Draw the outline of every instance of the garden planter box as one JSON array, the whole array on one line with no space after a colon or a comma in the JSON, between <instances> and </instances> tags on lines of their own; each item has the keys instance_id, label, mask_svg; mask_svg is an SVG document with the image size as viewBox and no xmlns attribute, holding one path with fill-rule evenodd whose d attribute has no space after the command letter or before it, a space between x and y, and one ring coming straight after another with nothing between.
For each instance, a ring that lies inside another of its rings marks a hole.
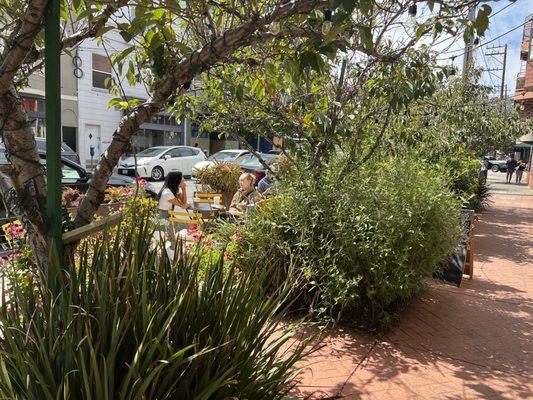
<instances>
[{"instance_id":1,"label":"garden planter box","mask_svg":"<svg viewBox=\"0 0 533 400\"><path fill-rule=\"evenodd\" d=\"M120 210L121 206L123 207L125 203L110 203L108 204L104 204L100 205L97 211L96 216L101 217L105 217L112 213L116 212ZM72 219L76 218L77 212L77 207L73 207L67 209L70 214Z\"/></svg>"}]
</instances>

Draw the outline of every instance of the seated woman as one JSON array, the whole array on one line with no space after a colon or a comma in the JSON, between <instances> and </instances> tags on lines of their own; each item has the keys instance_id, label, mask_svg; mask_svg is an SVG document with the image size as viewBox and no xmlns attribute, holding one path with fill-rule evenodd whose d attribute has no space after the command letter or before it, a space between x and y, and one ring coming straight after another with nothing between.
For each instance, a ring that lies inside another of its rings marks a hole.
<instances>
[{"instance_id":1,"label":"seated woman","mask_svg":"<svg viewBox=\"0 0 533 400\"><path fill-rule=\"evenodd\" d=\"M158 201L159 219L162 221L169 236L173 242L175 235L176 229L181 228L172 226L168 220L169 216L168 211L178 207L185 209L189 208L190 206L187 202L186 183L182 173L180 172L169 172L161 189L158 196Z\"/></svg>"},{"instance_id":2,"label":"seated woman","mask_svg":"<svg viewBox=\"0 0 533 400\"><path fill-rule=\"evenodd\" d=\"M258 203L262 198L261 194L255 189L255 177L249 173L243 173L239 178L239 189L235 194L231 202L228 213L234 216L242 216L246 211L248 205Z\"/></svg>"}]
</instances>

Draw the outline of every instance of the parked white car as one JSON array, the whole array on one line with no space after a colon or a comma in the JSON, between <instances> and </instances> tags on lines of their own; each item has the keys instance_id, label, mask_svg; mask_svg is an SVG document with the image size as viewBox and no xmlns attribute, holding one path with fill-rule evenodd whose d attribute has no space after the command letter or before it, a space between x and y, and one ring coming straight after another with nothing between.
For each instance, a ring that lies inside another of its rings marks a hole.
<instances>
[{"instance_id":1,"label":"parked white car","mask_svg":"<svg viewBox=\"0 0 533 400\"><path fill-rule=\"evenodd\" d=\"M146 149L136 155L137 161L137 172L139 177L146 178L151 178L155 180L160 180L164 178L168 172L175 171L181 171L184 176L191 176L193 166L199 162L206 160L205 154L198 148L186 146L160 146ZM135 176L135 157L129 157L119 162L118 173L124 175Z\"/></svg>"},{"instance_id":2,"label":"parked white car","mask_svg":"<svg viewBox=\"0 0 533 400\"><path fill-rule=\"evenodd\" d=\"M250 153L248 150L230 149L227 150L222 150L212 155L205 160L198 163L193 166L192 171L192 176L194 177L197 171L206 168L210 167L216 163L214 162L232 162L236 159L242 155Z\"/></svg>"}]
</instances>

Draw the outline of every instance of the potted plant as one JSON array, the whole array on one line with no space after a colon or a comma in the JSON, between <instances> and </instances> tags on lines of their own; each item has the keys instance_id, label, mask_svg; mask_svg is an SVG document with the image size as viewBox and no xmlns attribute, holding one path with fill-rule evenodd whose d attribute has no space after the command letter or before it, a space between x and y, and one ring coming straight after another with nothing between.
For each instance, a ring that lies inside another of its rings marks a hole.
<instances>
[{"instance_id":1,"label":"potted plant","mask_svg":"<svg viewBox=\"0 0 533 400\"><path fill-rule=\"evenodd\" d=\"M224 206L229 207L234 194L238 189L238 181L239 177L242 173L242 169L237 165L229 163L221 163L217 162L213 166L198 170L197 175L201 185L201 191L207 193L222 193L222 202Z\"/></svg>"}]
</instances>

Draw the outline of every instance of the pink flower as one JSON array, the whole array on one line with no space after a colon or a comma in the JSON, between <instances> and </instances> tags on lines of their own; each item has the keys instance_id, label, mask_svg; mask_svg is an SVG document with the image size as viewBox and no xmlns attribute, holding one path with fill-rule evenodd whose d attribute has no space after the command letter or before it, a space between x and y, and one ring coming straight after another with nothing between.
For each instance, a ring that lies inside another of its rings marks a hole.
<instances>
[{"instance_id":1,"label":"pink flower","mask_svg":"<svg viewBox=\"0 0 533 400\"><path fill-rule=\"evenodd\" d=\"M184 247L185 251L190 251L191 247L192 249L192 244L190 243L185 243Z\"/></svg>"},{"instance_id":2,"label":"pink flower","mask_svg":"<svg viewBox=\"0 0 533 400\"><path fill-rule=\"evenodd\" d=\"M147 180L143 178L139 177L138 176L135 180L137 184L139 184L141 186L145 186L147 184Z\"/></svg>"},{"instance_id":3,"label":"pink flower","mask_svg":"<svg viewBox=\"0 0 533 400\"><path fill-rule=\"evenodd\" d=\"M229 252L225 252L224 255L224 259L227 260L231 260L233 259L233 255Z\"/></svg>"},{"instance_id":4,"label":"pink flower","mask_svg":"<svg viewBox=\"0 0 533 400\"><path fill-rule=\"evenodd\" d=\"M213 242L209 241L205 243L204 244L205 249L210 249L214 248L214 246Z\"/></svg>"},{"instance_id":5,"label":"pink flower","mask_svg":"<svg viewBox=\"0 0 533 400\"><path fill-rule=\"evenodd\" d=\"M9 262L15 261L17 259L22 256L22 252L17 250L17 251L14 252L10 254L6 257L6 260Z\"/></svg>"},{"instance_id":6,"label":"pink flower","mask_svg":"<svg viewBox=\"0 0 533 400\"><path fill-rule=\"evenodd\" d=\"M233 236L235 239L240 240L242 239L242 234L238 231L236 231Z\"/></svg>"},{"instance_id":7,"label":"pink flower","mask_svg":"<svg viewBox=\"0 0 533 400\"><path fill-rule=\"evenodd\" d=\"M197 243L199 243L201 241L201 237L200 234L196 233L193 233L189 236L191 236L192 240L196 242Z\"/></svg>"},{"instance_id":8,"label":"pink flower","mask_svg":"<svg viewBox=\"0 0 533 400\"><path fill-rule=\"evenodd\" d=\"M198 232L198 227L194 225L190 225L189 227L188 225L187 231L188 235L192 235Z\"/></svg>"},{"instance_id":9,"label":"pink flower","mask_svg":"<svg viewBox=\"0 0 533 400\"><path fill-rule=\"evenodd\" d=\"M6 234L9 238L18 238L24 235L24 230L21 225L14 223L9 225L8 225L4 230Z\"/></svg>"},{"instance_id":10,"label":"pink flower","mask_svg":"<svg viewBox=\"0 0 533 400\"><path fill-rule=\"evenodd\" d=\"M126 205L125 204L121 204L119 207L119 211L121 211L125 209L126 207Z\"/></svg>"}]
</instances>

